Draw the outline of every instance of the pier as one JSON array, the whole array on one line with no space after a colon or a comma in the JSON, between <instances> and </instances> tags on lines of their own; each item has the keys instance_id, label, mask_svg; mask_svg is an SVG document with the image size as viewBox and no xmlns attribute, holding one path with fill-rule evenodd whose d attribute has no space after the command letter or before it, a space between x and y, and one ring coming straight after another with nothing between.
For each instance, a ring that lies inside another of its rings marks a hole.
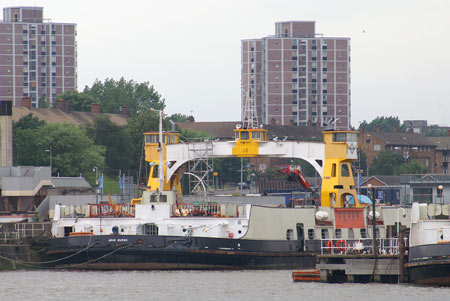
<instances>
[{"instance_id":1,"label":"pier","mask_svg":"<svg viewBox=\"0 0 450 301\"><path fill-rule=\"evenodd\" d=\"M405 261L405 246L404 239L391 238L387 239L373 239L370 238L351 241L339 240L330 240L322 239L321 244L321 254L316 256L316 270L301 270L293 272L293 281L312 281L334 283L344 283L342 282L357 283L377 282L384 283L394 283L405 282L405 271L404 267ZM376 244L376 251L374 255L373 246L374 240ZM314 277L305 277L302 275L314 275ZM403 237L403 233L400 233L400 237Z\"/></svg>"},{"instance_id":2,"label":"pier","mask_svg":"<svg viewBox=\"0 0 450 301\"><path fill-rule=\"evenodd\" d=\"M332 255L317 255L317 261L316 268L320 270L320 282L371 282L398 283L400 272L398 255L381 255L375 256L371 254L347 255L346 254L340 255L330 254Z\"/></svg>"}]
</instances>

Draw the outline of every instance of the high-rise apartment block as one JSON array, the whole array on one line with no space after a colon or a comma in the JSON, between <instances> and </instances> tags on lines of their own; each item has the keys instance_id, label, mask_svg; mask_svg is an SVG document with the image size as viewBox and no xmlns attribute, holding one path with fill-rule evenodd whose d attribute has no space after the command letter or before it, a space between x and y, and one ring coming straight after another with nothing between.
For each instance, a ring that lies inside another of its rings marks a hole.
<instances>
[{"instance_id":1,"label":"high-rise apartment block","mask_svg":"<svg viewBox=\"0 0 450 301\"><path fill-rule=\"evenodd\" d=\"M350 127L350 42L350 38L325 37L315 33L315 21L291 21L276 23L276 35L257 39L241 40L242 54L242 63L241 74L242 86L241 90L242 116L244 116L247 99L254 99L259 123L266 124L289 125L312 125L324 127L333 127L345 129Z\"/></svg>"},{"instance_id":2,"label":"high-rise apartment block","mask_svg":"<svg viewBox=\"0 0 450 301\"><path fill-rule=\"evenodd\" d=\"M20 105L23 98L31 100L31 107L39 107L39 100L45 100L48 106L54 102L56 96L67 90L75 90L77 86L77 65L76 24L70 23L54 23L48 19L43 19L43 7L9 7L3 9L3 21L0 21L0 100L12 101L15 106Z\"/></svg>"}]
</instances>

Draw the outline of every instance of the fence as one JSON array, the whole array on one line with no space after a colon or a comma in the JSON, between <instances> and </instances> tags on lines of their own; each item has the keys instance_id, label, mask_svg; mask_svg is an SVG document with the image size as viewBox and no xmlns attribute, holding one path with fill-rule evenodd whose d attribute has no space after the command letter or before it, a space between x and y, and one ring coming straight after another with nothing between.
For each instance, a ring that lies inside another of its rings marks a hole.
<instances>
[{"instance_id":1,"label":"fence","mask_svg":"<svg viewBox=\"0 0 450 301\"><path fill-rule=\"evenodd\" d=\"M89 209L90 217L103 217L107 216L118 217L134 217L135 215L135 206L130 204L91 204L93 205L89 205Z\"/></svg>"},{"instance_id":2,"label":"fence","mask_svg":"<svg viewBox=\"0 0 450 301\"><path fill-rule=\"evenodd\" d=\"M371 254L373 251L373 238L367 238L365 239L346 240L344 239L321 239L321 254L352 254L357 253L362 254L367 253ZM398 238L386 238L382 239L376 239L377 243L378 253L381 254L398 254L399 247L398 242ZM408 239L404 238L406 245Z\"/></svg>"},{"instance_id":3,"label":"fence","mask_svg":"<svg viewBox=\"0 0 450 301\"><path fill-rule=\"evenodd\" d=\"M212 203L202 203L198 204L173 204L172 209L172 216L213 216L217 217L222 215L221 212L221 205Z\"/></svg>"},{"instance_id":4,"label":"fence","mask_svg":"<svg viewBox=\"0 0 450 301\"><path fill-rule=\"evenodd\" d=\"M0 235L0 243L8 244L25 238L36 237L41 236L49 232L51 227L51 223L39 223L31 222L29 223L18 223L14 224L14 230L10 229L9 231L1 232Z\"/></svg>"}]
</instances>

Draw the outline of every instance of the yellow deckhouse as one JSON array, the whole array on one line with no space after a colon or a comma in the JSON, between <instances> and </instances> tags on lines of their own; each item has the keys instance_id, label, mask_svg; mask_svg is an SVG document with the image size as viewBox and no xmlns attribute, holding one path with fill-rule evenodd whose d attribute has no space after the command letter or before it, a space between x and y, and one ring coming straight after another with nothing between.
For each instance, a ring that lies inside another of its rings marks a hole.
<instances>
[{"instance_id":1,"label":"yellow deckhouse","mask_svg":"<svg viewBox=\"0 0 450 301\"><path fill-rule=\"evenodd\" d=\"M325 146L325 155L321 193L321 206L340 208L349 207L352 197L354 201L353 207L361 207L356 194L354 179L351 166L351 162L357 159L358 148L357 141L357 131L324 131L323 135Z\"/></svg>"}]
</instances>

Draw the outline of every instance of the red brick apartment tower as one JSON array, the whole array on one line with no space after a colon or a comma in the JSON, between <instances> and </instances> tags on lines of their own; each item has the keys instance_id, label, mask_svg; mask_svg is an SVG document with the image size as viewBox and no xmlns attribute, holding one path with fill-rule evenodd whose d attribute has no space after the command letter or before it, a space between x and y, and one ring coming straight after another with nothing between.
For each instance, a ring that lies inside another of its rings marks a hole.
<instances>
[{"instance_id":1,"label":"red brick apartment tower","mask_svg":"<svg viewBox=\"0 0 450 301\"><path fill-rule=\"evenodd\" d=\"M275 23L276 35L257 39L241 40L242 57L241 70L241 101L243 115L246 98L250 90L255 99L256 107L260 123L265 124L290 125L313 125L323 127L335 127L341 129L350 128L350 73L350 38L324 37L315 33L315 21L290 21Z\"/></svg>"},{"instance_id":2,"label":"red brick apartment tower","mask_svg":"<svg viewBox=\"0 0 450 301\"><path fill-rule=\"evenodd\" d=\"M56 96L67 90L75 90L77 86L77 67L76 24L70 23L54 23L48 19L43 19L43 7L9 7L3 9L3 21L0 21L0 100L13 100L14 105L19 106L23 97L30 97L32 107L38 107L40 97L45 94L48 105L53 104Z\"/></svg>"}]
</instances>

